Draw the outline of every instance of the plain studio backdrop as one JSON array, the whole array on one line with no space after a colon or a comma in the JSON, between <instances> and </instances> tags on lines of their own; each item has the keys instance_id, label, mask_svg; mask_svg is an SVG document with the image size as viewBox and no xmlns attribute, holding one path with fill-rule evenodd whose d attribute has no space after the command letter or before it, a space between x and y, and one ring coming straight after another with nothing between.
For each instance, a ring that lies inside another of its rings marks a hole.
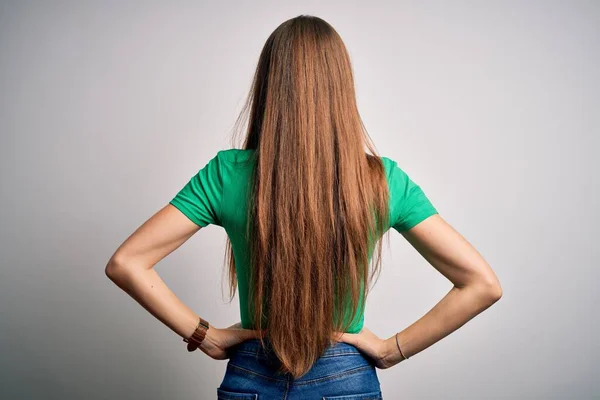
<instances>
[{"instance_id":1,"label":"plain studio backdrop","mask_svg":"<svg viewBox=\"0 0 600 400\"><path fill-rule=\"evenodd\" d=\"M420 184L442 216L472 243L496 271L503 288L503 299L449 336L394 368L378 371L384 396L389 399L587 399L599 396L599 322L597 285L600 281L598 162L600 119L600 2L599 1L490 1L284 2L13 1L0 4L0 159L1 167L0 248L0 397L4 399L211 399L224 374L226 362L213 360L201 352L188 353L181 339L104 276L108 259L123 240L170 199L219 150L231 147L230 133L248 90L261 48L270 33L283 21L301 14L316 15L331 23L344 39L354 67L359 111L381 155L392 157ZM418 319L448 292L453 285L435 270L394 230L381 275L367 303L365 325L381 337L388 338ZM210 225L155 267L167 284L189 307L220 329L239 321L238 298L227 304L227 292L221 284L226 233L222 228Z\"/></svg>"}]
</instances>

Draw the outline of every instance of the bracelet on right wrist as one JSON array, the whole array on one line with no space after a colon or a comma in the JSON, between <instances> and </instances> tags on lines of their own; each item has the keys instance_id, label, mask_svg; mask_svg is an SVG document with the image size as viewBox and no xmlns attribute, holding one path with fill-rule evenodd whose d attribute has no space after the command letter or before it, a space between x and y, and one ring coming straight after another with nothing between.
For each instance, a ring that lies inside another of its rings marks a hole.
<instances>
[{"instance_id":1,"label":"bracelet on right wrist","mask_svg":"<svg viewBox=\"0 0 600 400\"><path fill-rule=\"evenodd\" d=\"M200 317L199 318L198 323L195 330L189 338L183 338L184 342L188 343L188 351L195 351L202 343L210 326L210 325L207 321Z\"/></svg>"}]
</instances>

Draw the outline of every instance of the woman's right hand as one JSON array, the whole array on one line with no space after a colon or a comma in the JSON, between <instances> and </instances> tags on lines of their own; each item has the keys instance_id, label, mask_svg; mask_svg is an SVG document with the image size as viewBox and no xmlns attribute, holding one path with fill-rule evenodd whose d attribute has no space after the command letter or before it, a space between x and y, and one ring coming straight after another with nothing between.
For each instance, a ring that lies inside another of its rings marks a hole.
<instances>
[{"instance_id":1,"label":"woman's right hand","mask_svg":"<svg viewBox=\"0 0 600 400\"><path fill-rule=\"evenodd\" d=\"M387 340L382 339L377 336L367 328L363 327L359 333L334 332L334 340L347 343L355 346L361 351L373 359L377 368L384 369L389 368L404 360L398 351L395 341L393 343L389 342L396 339L393 337Z\"/></svg>"}]
</instances>

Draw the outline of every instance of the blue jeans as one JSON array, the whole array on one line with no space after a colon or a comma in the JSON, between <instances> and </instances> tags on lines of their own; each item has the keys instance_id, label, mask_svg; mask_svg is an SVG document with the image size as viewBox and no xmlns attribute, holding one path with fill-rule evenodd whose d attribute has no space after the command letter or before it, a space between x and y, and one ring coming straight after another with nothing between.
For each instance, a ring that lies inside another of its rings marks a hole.
<instances>
[{"instance_id":1,"label":"blue jeans","mask_svg":"<svg viewBox=\"0 0 600 400\"><path fill-rule=\"evenodd\" d=\"M383 399L374 361L368 356L359 351L355 346L342 342L337 342L330 346L305 375L295 380L287 373L278 373L277 369L281 364L270 347L268 337L266 341L267 349L262 347L259 339L247 340L229 349L230 356L223 381L217 389L217 398L221 400L348 400L376 400Z\"/></svg>"}]
</instances>

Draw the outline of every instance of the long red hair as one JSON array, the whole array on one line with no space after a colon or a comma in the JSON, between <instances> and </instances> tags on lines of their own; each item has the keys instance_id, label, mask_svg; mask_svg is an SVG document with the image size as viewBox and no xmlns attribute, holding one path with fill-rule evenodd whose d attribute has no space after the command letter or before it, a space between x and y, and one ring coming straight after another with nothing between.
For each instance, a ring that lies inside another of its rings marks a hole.
<instances>
[{"instance_id":1,"label":"long red hair","mask_svg":"<svg viewBox=\"0 0 600 400\"><path fill-rule=\"evenodd\" d=\"M251 89L237 123L251 110L243 149L254 149L255 166L249 199L247 231L250 249L250 302L253 306L254 329L265 330L273 349L281 362L281 369L297 378L305 374L333 341L332 331L347 331L353 320L343 317L348 308L351 317L364 308L370 285L381 264L382 238L389 223L388 192L384 166L369 138L357 108L352 67L344 42L330 24L315 16L301 15L284 22L269 36L260 54ZM230 242L227 238L226 262L229 266L229 286L232 300L237 286L235 262ZM375 247L373 267L369 275L369 261Z\"/></svg>"}]
</instances>

